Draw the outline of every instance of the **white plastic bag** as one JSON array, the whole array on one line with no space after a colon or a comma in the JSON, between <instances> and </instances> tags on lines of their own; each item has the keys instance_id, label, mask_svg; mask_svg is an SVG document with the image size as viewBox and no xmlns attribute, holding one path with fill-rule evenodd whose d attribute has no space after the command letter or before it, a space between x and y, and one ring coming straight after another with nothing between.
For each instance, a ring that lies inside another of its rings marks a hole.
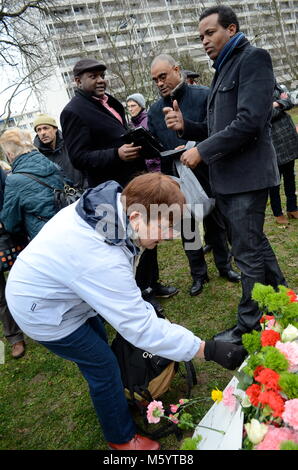
<instances>
[{"instance_id":1,"label":"white plastic bag","mask_svg":"<svg viewBox=\"0 0 298 470\"><path fill-rule=\"evenodd\" d=\"M182 164L181 160L175 160L174 163L179 177L172 177L180 184L180 188L186 199L187 204L187 208L195 219L198 221L202 221L213 209L215 205L215 198L209 198L191 169Z\"/></svg>"}]
</instances>

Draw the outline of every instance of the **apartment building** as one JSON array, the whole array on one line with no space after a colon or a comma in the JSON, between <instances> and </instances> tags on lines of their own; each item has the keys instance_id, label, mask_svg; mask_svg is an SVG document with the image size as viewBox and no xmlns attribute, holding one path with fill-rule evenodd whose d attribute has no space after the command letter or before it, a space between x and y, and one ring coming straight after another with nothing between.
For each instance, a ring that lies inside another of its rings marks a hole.
<instances>
[{"instance_id":1,"label":"apartment building","mask_svg":"<svg viewBox=\"0 0 298 470\"><path fill-rule=\"evenodd\" d=\"M198 36L198 16L204 8L212 6L216 3L230 5L236 12L240 21L241 29L254 44L267 49L271 54L276 75L281 82L286 83L289 88L297 88L298 83L295 79L295 70L298 59L297 22L298 14L298 1L269 0L257 1L250 0L234 1L158 0L58 0L52 10L53 16L47 22L53 45L59 64L59 68L69 96L73 95L73 84L72 69L75 62L83 57L93 57L104 61L110 69L110 82L113 90L121 91L125 90L127 79L132 80L132 87L149 86L149 82L145 83L152 57L161 52L167 52L179 58L182 54L189 54L194 62L209 69L211 65L202 49Z\"/></svg>"}]
</instances>

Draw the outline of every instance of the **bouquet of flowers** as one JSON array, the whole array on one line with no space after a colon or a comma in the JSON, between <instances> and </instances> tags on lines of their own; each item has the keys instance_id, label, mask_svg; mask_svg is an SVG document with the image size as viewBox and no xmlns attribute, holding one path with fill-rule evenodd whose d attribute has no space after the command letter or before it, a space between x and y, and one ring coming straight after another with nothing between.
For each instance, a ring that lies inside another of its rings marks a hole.
<instances>
[{"instance_id":1,"label":"bouquet of flowers","mask_svg":"<svg viewBox=\"0 0 298 470\"><path fill-rule=\"evenodd\" d=\"M244 425L243 448L258 450L298 450L298 297L292 290L280 285L277 292L270 286L255 284L251 297L257 302L262 313L260 330L242 336L243 345L250 355L235 376L238 380L237 388L229 385L223 392L217 389L212 391L211 398L217 403L221 402L233 414L240 405L244 414ZM186 408L205 399L195 399L189 400L181 399L177 405L170 405L171 413L166 416L162 402L154 401L149 404L147 411L147 416L149 423L158 423L162 417L168 419L183 429L192 429L196 427L191 413L186 412ZM182 445L182 449L196 449L202 437L198 436L186 439ZM220 430L212 428L213 431L224 433Z\"/></svg>"},{"instance_id":2,"label":"bouquet of flowers","mask_svg":"<svg viewBox=\"0 0 298 470\"><path fill-rule=\"evenodd\" d=\"M238 387L246 392L241 404L244 413L245 427L243 446L245 449L268 450L298 450L298 310L298 296L292 291L283 286L279 286L279 290L275 291L271 286L265 286L261 284L255 284L251 297L257 302L263 314L261 320L261 331L256 331L242 336L242 342L249 355L245 365L236 375L239 381Z\"/></svg>"}]
</instances>

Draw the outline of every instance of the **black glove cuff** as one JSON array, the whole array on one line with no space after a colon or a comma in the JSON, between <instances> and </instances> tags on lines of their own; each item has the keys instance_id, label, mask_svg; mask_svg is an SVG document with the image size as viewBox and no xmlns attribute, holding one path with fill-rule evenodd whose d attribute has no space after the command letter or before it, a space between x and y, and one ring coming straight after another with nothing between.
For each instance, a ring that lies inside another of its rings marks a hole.
<instances>
[{"instance_id":1,"label":"black glove cuff","mask_svg":"<svg viewBox=\"0 0 298 470\"><path fill-rule=\"evenodd\" d=\"M210 341L206 341L205 346L204 354L206 362L212 360L212 361L216 362L225 368L231 370L233 370L240 366L244 360L248 352L241 346L230 343L211 340Z\"/></svg>"},{"instance_id":2,"label":"black glove cuff","mask_svg":"<svg viewBox=\"0 0 298 470\"><path fill-rule=\"evenodd\" d=\"M215 352L215 341L210 340L205 342L205 347L204 352L205 360L208 361L213 360Z\"/></svg>"}]
</instances>

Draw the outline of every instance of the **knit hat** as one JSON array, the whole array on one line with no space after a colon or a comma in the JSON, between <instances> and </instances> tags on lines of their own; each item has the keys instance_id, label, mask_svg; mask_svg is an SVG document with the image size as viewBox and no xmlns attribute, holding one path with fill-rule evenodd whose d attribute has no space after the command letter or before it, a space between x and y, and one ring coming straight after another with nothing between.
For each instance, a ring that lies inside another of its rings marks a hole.
<instances>
[{"instance_id":1,"label":"knit hat","mask_svg":"<svg viewBox=\"0 0 298 470\"><path fill-rule=\"evenodd\" d=\"M36 127L43 124L50 125L50 126L58 128L58 126L55 119L52 117L46 114L38 114L33 123L34 130L36 130Z\"/></svg>"},{"instance_id":2,"label":"knit hat","mask_svg":"<svg viewBox=\"0 0 298 470\"><path fill-rule=\"evenodd\" d=\"M131 95L126 99L126 103L127 102L131 100L134 101L138 104L144 109L146 108L146 106L145 99L143 95L139 93L136 93Z\"/></svg>"},{"instance_id":3,"label":"knit hat","mask_svg":"<svg viewBox=\"0 0 298 470\"><path fill-rule=\"evenodd\" d=\"M74 67L73 70L74 77L76 77L87 71L99 70L104 71L106 70L106 66L102 63L98 61L95 59L82 59L77 62Z\"/></svg>"}]
</instances>

